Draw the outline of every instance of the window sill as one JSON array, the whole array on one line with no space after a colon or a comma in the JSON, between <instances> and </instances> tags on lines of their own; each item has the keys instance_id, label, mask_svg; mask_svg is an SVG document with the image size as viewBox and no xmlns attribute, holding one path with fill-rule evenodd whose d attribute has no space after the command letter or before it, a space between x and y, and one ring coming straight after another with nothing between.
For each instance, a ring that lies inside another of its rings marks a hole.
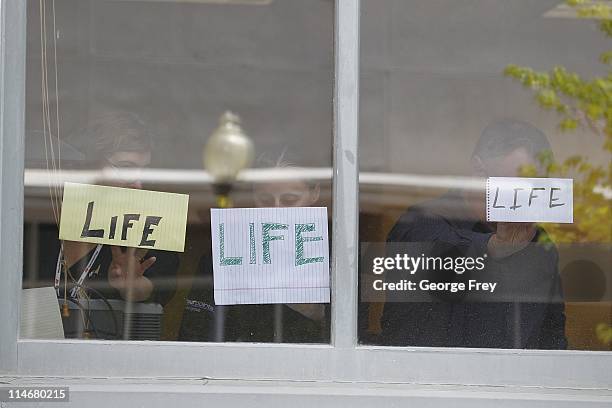
<instances>
[{"instance_id":1,"label":"window sill","mask_svg":"<svg viewBox=\"0 0 612 408\"><path fill-rule=\"evenodd\" d=\"M68 386L70 390L70 403L64 404L60 403L53 406L87 406L91 407L126 406L166 407L170 406L191 407L212 406L235 407L252 407L299 406L336 407L341 406L364 407L398 406L457 407L526 407L530 406L547 407L609 407L612 402L612 389L583 389L528 387L496 387L457 385L435 385L367 383L348 383L295 381L289 382L277 381L214 380L191 378L123 378L115 377L103 378L83 377L79 378L61 377L20 377L0 376L1 386ZM1 407L20 406L5 403Z\"/></svg>"}]
</instances>

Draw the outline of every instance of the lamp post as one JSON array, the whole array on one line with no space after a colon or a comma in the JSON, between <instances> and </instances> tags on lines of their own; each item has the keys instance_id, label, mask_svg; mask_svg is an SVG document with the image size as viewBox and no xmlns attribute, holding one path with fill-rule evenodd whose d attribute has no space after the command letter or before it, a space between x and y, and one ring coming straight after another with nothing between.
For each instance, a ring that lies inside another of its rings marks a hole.
<instances>
[{"instance_id":1,"label":"lamp post","mask_svg":"<svg viewBox=\"0 0 612 408\"><path fill-rule=\"evenodd\" d=\"M213 189L216 197L217 207L226 208L233 206L229 194L240 171L248 167L253 162L254 150L253 143L240 126L240 120L239 116L227 110L220 118L219 124L205 145L203 153L203 160L204 168L213 176ZM224 306L217 306L214 319L215 333L215 341L220 342L224 341L226 311Z\"/></svg>"},{"instance_id":2,"label":"lamp post","mask_svg":"<svg viewBox=\"0 0 612 408\"><path fill-rule=\"evenodd\" d=\"M221 208L227 208L233 206L229 194L240 171L250 166L253 160L254 152L253 143L240 126L241 121L239 116L227 110L220 118L219 124L205 145L203 156L204 167L212 176L214 180L213 187L217 204Z\"/></svg>"}]
</instances>

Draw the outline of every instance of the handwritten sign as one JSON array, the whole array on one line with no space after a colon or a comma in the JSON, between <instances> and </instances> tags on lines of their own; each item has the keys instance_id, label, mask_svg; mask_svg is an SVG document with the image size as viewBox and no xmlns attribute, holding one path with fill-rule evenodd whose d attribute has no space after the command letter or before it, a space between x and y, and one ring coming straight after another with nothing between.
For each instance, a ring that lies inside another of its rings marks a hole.
<instances>
[{"instance_id":1,"label":"handwritten sign","mask_svg":"<svg viewBox=\"0 0 612 408\"><path fill-rule=\"evenodd\" d=\"M573 179L547 178L489 177L487 181L486 203L487 221L498 222L540 222L573 223Z\"/></svg>"},{"instance_id":2,"label":"handwritten sign","mask_svg":"<svg viewBox=\"0 0 612 408\"><path fill-rule=\"evenodd\" d=\"M59 238L65 240L143 248L183 252L185 237L188 203L188 195L85 184L65 183L61 215Z\"/></svg>"},{"instance_id":3,"label":"handwritten sign","mask_svg":"<svg viewBox=\"0 0 612 408\"><path fill-rule=\"evenodd\" d=\"M326 303L330 302L329 279L329 249L327 223L327 209L318 207L304 207L302 208L255 208L233 209L211 209L211 222L213 253L214 293L216 305L290 303Z\"/></svg>"}]
</instances>

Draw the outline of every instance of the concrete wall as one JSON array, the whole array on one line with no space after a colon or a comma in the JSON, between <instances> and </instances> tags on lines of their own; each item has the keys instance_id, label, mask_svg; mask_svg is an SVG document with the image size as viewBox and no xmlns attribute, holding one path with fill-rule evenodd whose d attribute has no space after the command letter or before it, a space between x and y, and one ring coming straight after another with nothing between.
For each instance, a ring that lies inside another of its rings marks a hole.
<instances>
[{"instance_id":1,"label":"concrete wall","mask_svg":"<svg viewBox=\"0 0 612 408\"><path fill-rule=\"evenodd\" d=\"M201 149L224 109L233 109L242 116L245 129L255 141L257 152L274 159L286 148L292 160L306 166L329 166L331 162L333 66L333 2L329 0L276 0L265 6L194 4L175 2L56 0L57 14L62 134L70 141L69 133L86 122L87 117L106 107L136 111L159 132L153 159L154 167L201 168ZM542 17L561 1L557 0L362 0L361 162L363 170L429 174L468 174L467 159L483 127L494 118L509 116L527 120L547 131L559 156L582 153L600 162L610 159L601 149L601 142L588 132L561 134L556 130L557 115L543 112L533 100L531 93L501 74L509 62L545 70L559 64L585 75L604 74L604 66L597 62L599 53L606 49L606 40L589 21ZM30 1L28 36L28 131L40 129L40 15L37 1ZM28 157L34 164L37 148L40 152L41 137L33 136L28 139Z\"/></svg>"}]
</instances>

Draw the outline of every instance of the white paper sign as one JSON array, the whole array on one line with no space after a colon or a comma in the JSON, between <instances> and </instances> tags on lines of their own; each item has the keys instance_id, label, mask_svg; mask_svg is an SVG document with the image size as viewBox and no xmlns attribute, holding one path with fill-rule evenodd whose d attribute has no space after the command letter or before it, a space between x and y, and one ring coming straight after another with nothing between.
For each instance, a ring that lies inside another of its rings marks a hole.
<instances>
[{"instance_id":1,"label":"white paper sign","mask_svg":"<svg viewBox=\"0 0 612 408\"><path fill-rule=\"evenodd\" d=\"M489 177L487 181L486 201L487 221L498 222L538 222L573 223L573 179L547 178Z\"/></svg>"},{"instance_id":2,"label":"white paper sign","mask_svg":"<svg viewBox=\"0 0 612 408\"><path fill-rule=\"evenodd\" d=\"M215 305L248 304L297 303L328 303L330 299L329 254L327 208L315 207L304 207L300 208L265 208L211 209L211 222Z\"/></svg>"}]
</instances>

